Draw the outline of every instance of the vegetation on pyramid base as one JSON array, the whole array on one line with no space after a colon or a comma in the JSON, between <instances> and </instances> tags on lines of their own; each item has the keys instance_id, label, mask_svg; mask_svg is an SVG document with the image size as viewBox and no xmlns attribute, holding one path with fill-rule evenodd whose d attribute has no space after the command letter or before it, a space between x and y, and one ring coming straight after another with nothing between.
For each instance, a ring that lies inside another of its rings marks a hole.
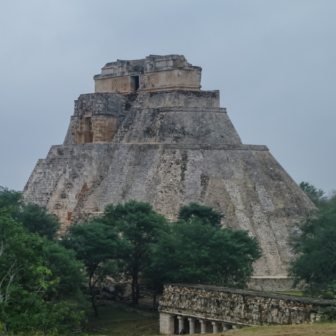
<instances>
[{"instance_id":1,"label":"vegetation on pyramid base","mask_svg":"<svg viewBox=\"0 0 336 336\"><path fill-rule=\"evenodd\" d=\"M58 293L60 282L66 282L63 277L56 277L46 265L52 266L55 261L47 259L48 249L50 254L50 245L55 244L41 237L36 233L30 233L23 226L12 218L13 208L0 208L0 318L2 331L6 334L11 333L23 333L27 334L32 332L55 333L66 333L79 326L80 322L84 320L84 312L80 312L76 303L54 300L57 296L62 297ZM71 264L81 267L71 255ZM63 296L71 297L71 293L65 291ZM67 251L62 250L61 253L68 255ZM49 296L53 301L46 300ZM79 267L76 272L81 272Z\"/></svg>"},{"instance_id":2,"label":"vegetation on pyramid base","mask_svg":"<svg viewBox=\"0 0 336 336\"><path fill-rule=\"evenodd\" d=\"M298 229L295 235L291 237L289 242L295 257L292 261L289 269L290 275L294 277L294 286L301 285L307 295L320 296L327 299L331 299L335 298L336 292L336 202L336 195L329 198L323 197L324 191L319 191L313 186L306 183L301 183L300 186L306 192L309 197L313 198L318 209L313 215L298 225Z\"/></svg>"}]
</instances>

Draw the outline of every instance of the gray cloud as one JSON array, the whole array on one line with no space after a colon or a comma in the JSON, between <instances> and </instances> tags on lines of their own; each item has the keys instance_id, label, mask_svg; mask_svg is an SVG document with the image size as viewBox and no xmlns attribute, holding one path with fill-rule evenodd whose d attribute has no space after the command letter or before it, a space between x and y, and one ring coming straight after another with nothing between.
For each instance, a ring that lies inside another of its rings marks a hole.
<instances>
[{"instance_id":1,"label":"gray cloud","mask_svg":"<svg viewBox=\"0 0 336 336\"><path fill-rule=\"evenodd\" d=\"M221 93L221 107L228 107L228 113L245 144L266 144L274 156L297 182L305 180L327 191L336 188L334 173L336 162L335 102L336 66L335 22L336 4L335 0L225 1L171 0L167 2L152 0L106 1L66 0L48 1L11 1L0 3L1 52L0 109L1 113L0 134L1 152L0 185L22 190L38 159L45 157L51 145L62 144L73 109L73 101L82 93L94 92L93 75L98 73L105 63L119 59L137 59L152 54L184 54L188 61L203 68L202 85L203 90L219 89Z\"/></svg>"}]
</instances>

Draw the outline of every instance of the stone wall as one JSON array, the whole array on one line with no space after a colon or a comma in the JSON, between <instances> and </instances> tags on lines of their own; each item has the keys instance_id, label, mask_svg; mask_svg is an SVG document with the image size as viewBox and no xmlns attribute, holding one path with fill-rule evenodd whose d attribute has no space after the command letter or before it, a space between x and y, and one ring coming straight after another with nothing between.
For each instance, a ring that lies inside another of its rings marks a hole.
<instances>
[{"instance_id":1,"label":"stone wall","mask_svg":"<svg viewBox=\"0 0 336 336\"><path fill-rule=\"evenodd\" d=\"M103 143L110 142L114 137L118 128L124 119L127 106L128 98L126 98L121 94L98 93L100 94L82 94L75 102L74 116L73 114L64 143L68 145L72 144L93 143Z\"/></svg>"},{"instance_id":2,"label":"stone wall","mask_svg":"<svg viewBox=\"0 0 336 336\"><path fill-rule=\"evenodd\" d=\"M58 216L62 222L62 231L69 225L73 219L73 215L77 205L81 203L89 188L93 188L98 187L101 180L100 178L107 169L107 163L108 144L83 144L79 145L68 145L52 146L47 156L47 158L39 161L30 177L24 190L24 199L28 202L36 203L42 206L46 206L50 212ZM91 207L86 209L86 220L91 216L99 214L99 208L98 204L94 202Z\"/></svg>"},{"instance_id":3,"label":"stone wall","mask_svg":"<svg viewBox=\"0 0 336 336\"><path fill-rule=\"evenodd\" d=\"M200 320L206 330L213 325L220 323L230 328L237 326L301 324L313 323L321 318L320 308L327 307L335 302L331 300L324 300L302 297L261 292L234 289L221 287L199 285L195 285L175 284L177 285L165 285L163 295L160 301L159 312L163 315L160 318L160 329L161 333L171 334L171 329L176 330L177 325L174 321L175 315L179 319L184 319L183 326L184 329L188 328L188 323L185 323L186 318L193 319L192 324L196 320Z\"/></svg>"},{"instance_id":4,"label":"stone wall","mask_svg":"<svg viewBox=\"0 0 336 336\"><path fill-rule=\"evenodd\" d=\"M151 55L145 59L135 60L118 60L115 62L107 63L99 75L94 76L95 84L95 92L119 92L125 94L140 92L147 92L169 90L190 90L199 91L201 79L201 68L193 66L181 55L169 55L165 56Z\"/></svg>"}]
</instances>

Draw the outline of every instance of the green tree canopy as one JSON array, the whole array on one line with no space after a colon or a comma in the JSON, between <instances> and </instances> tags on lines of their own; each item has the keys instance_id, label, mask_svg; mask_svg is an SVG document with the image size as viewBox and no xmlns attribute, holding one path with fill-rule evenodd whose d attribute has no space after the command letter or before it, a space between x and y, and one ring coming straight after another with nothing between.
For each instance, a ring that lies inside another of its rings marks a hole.
<instances>
[{"instance_id":1,"label":"green tree canopy","mask_svg":"<svg viewBox=\"0 0 336 336\"><path fill-rule=\"evenodd\" d=\"M201 219L205 224L209 224L215 227L221 227L221 219L225 216L220 213L215 211L214 211L212 207L211 207L200 205L196 203L191 203L187 206L183 206L180 208L179 215L179 219L181 219L185 221L187 221L191 219L196 216L197 217Z\"/></svg>"},{"instance_id":2,"label":"green tree canopy","mask_svg":"<svg viewBox=\"0 0 336 336\"><path fill-rule=\"evenodd\" d=\"M15 221L12 217L13 209L4 207L0 209L0 313L1 329L5 334L12 333L25 333L35 331L47 331L56 330L63 331L71 329L74 325L78 326L79 320L82 318L75 312L68 318L63 310L65 307L69 308L66 303L62 302L57 305L43 301L46 290L52 290L58 283L60 279L52 279L50 270L45 265L46 263L44 251L46 240L42 238L36 233L30 233L24 228L22 224Z\"/></svg>"},{"instance_id":3,"label":"green tree canopy","mask_svg":"<svg viewBox=\"0 0 336 336\"><path fill-rule=\"evenodd\" d=\"M164 230L166 226L166 221L164 217L154 211L149 203L130 201L124 204L119 204L115 206L111 204L106 206L102 220L108 225L117 228L124 240L128 241L131 245L131 249L129 254L124 255L124 273L132 278L132 302L137 305L139 298L139 273L143 271L149 261L148 256L150 244L156 243L159 230Z\"/></svg>"},{"instance_id":4,"label":"green tree canopy","mask_svg":"<svg viewBox=\"0 0 336 336\"><path fill-rule=\"evenodd\" d=\"M294 286L298 285L302 280L304 284L306 292L311 295L317 295L321 294L325 295L336 280L336 197L323 202L323 206L320 209L313 217L309 218L302 223L298 225L298 230L296 234L292 236L289 243L294 253L295 257L291 263L289 271L290 275L294 277Z\"/></svg>"},{"instance_id":5,"label":"green tree canopy","mask_svg":"<svg viewBox=\"0 0 336 336\"><path fill-rule=\"evenodd\" d=\"M10 207L8 206L16 207L20 206L22 203L22 193L17 191L11 190L8 189L8 188L0 186L0 208L5 207Z\"/></svg>"},{"instance_id":6,"label":"green tree canopy","mask_svg":"<svg viewBox=\"0 0 336 336\"><path fill-rule=\"evenodd\" d=\"M47 212L47 209L36 204L25 204L21 206L21 210L16 213L15 219L23 224L30 232L34 233L38 233L41 237L46 236L50 240L54 239L56 235L60 228L59 218L56 216Z\"/></svg>"},{"instance_id":7,"label":"green tree canopy","mask_svg":"<svg viewBox=\"0 0 336 336\"><path fill-rule=\"evenodd\" d=\"M85 265L85 269L88 280L88 285L90 293L92 306L96 317L98 317L97 305L95 299L95 291L96 285L102 283L108 275L109 276L116 279L119 275L118 260L128 252L128 242L119 237L118 230L114 227L96 221L81 225L70 226L68 230L68 234L62 238L61 244L67 248L75 250L77 259L81 261Z\"/></svg>"},{"instance_id":8,"label":"green tree canopy","mask_svg":"<svg viewBox=\"0 0 336 336\"><path fill-rule=\"evenodd\" d=\"M151 244L152 272L157 272L165 282L178 283L191 283L200 282L204 284L211 284L243 287L253 272L252 264L261 256L261 253L257 239L249 236L247 231L233 231L229 229L219 229L208 224L205 226L203 221L196 216L187 222L181 220L170 225L168 231L161 230L157 244Z\"/></svg>"},{"instance_id":9,"label":"green tree canopy","mask_svg":"<svg viewBox=\"0 0 336 336\"><path fill-rule=\"evenodd\" d=\"M41 272L44 273L43 262L43 239L36 234L29 234L23 226L12 218L10 208L1 208L0 211L0 315L0 320L5 324L10 315L9 305L13 305L18 304L20 299L24 293L24 290L28 290L30 287L35 288L38 293L41 289L39 283Z\"/></svg>"},{"instance_id":10,"label":"green tree canopy","mask_svg":"<svg viewBox=\"0 0 336 336\"><path fill-rule=\"evenodd\" d=\"M321 200L323 200L324 191L321 189L314 188L316 187L312 185L307 182L301 182L300 185L300 187L306 194L315 205L318 206Z\"/></svg>"},{"instance_id":11,"label":"green tree canopy","mask_svg":"<svg viewBox=\"0 0 336 336\"><path fill-rule=\"evenodd\" d=\"M54 215L47 212L47 209L36 204L25 204L23 201L21 192L16 191L0 186L0 208L5 207L11 207L11 211L13 218L17 221L22 223L30 232L34 233L38 233L41 237L46 236L49 240L55 238L56 234L60 228L60 223L58 217Z\"/></svg>"},{"instance_id":12,"label":"green tree canopy","mask_svg":"<svg viewBox=\"0 0 336 336\"><path fill-rule=\"evenodd\" d=\"M44 247L45 265L51 272L51 279L58 280L57 284L52 289L46 293L46 299L50 301L73 300L85 306L85 298L84 296L86 279L84 269L85 265L80 261L76 259L76 253L73 249L68 249L52 241L50 241L44 238Z\"/></svg>"}]
</instances>

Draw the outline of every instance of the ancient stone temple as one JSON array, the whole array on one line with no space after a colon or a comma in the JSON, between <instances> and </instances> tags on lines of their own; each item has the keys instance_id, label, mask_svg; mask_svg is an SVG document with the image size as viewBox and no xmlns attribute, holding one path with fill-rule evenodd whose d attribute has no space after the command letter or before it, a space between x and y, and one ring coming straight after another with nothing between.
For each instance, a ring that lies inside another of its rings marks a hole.
<instances>
[{"instance_id":1,"label":"ancient stone temple","mask_svg":"<svg viewBox=\"0 0 336 336\"><path fill-rule=\"evenodd\" d=\"M286 241L295 228L295 224L310 212L314 206L293 180L273 157L266 146L243 144L228 116L226 109L220 107L219 91L200 91L201 67L191 66L182 55L159 56L151 55L143 59L130 61L120 60L105 65L100 74L95 76L95 93L81 95L75 102L74 112L63 145L52 146L46 158L39 160L24 189L24 200L42 205L60 218L64 229L69 225L82 222L101 213L107 204L137 200L151 203L156 211L164 215L170 221L176 220L180 206L195 202L210 206L226 215L222 221L223 227L246 230L258 238L264 255L255 265L255 273L251 286L257 289L285 288L289 286L286 270L290 254Z\"/></svg>"}]
</instances>

